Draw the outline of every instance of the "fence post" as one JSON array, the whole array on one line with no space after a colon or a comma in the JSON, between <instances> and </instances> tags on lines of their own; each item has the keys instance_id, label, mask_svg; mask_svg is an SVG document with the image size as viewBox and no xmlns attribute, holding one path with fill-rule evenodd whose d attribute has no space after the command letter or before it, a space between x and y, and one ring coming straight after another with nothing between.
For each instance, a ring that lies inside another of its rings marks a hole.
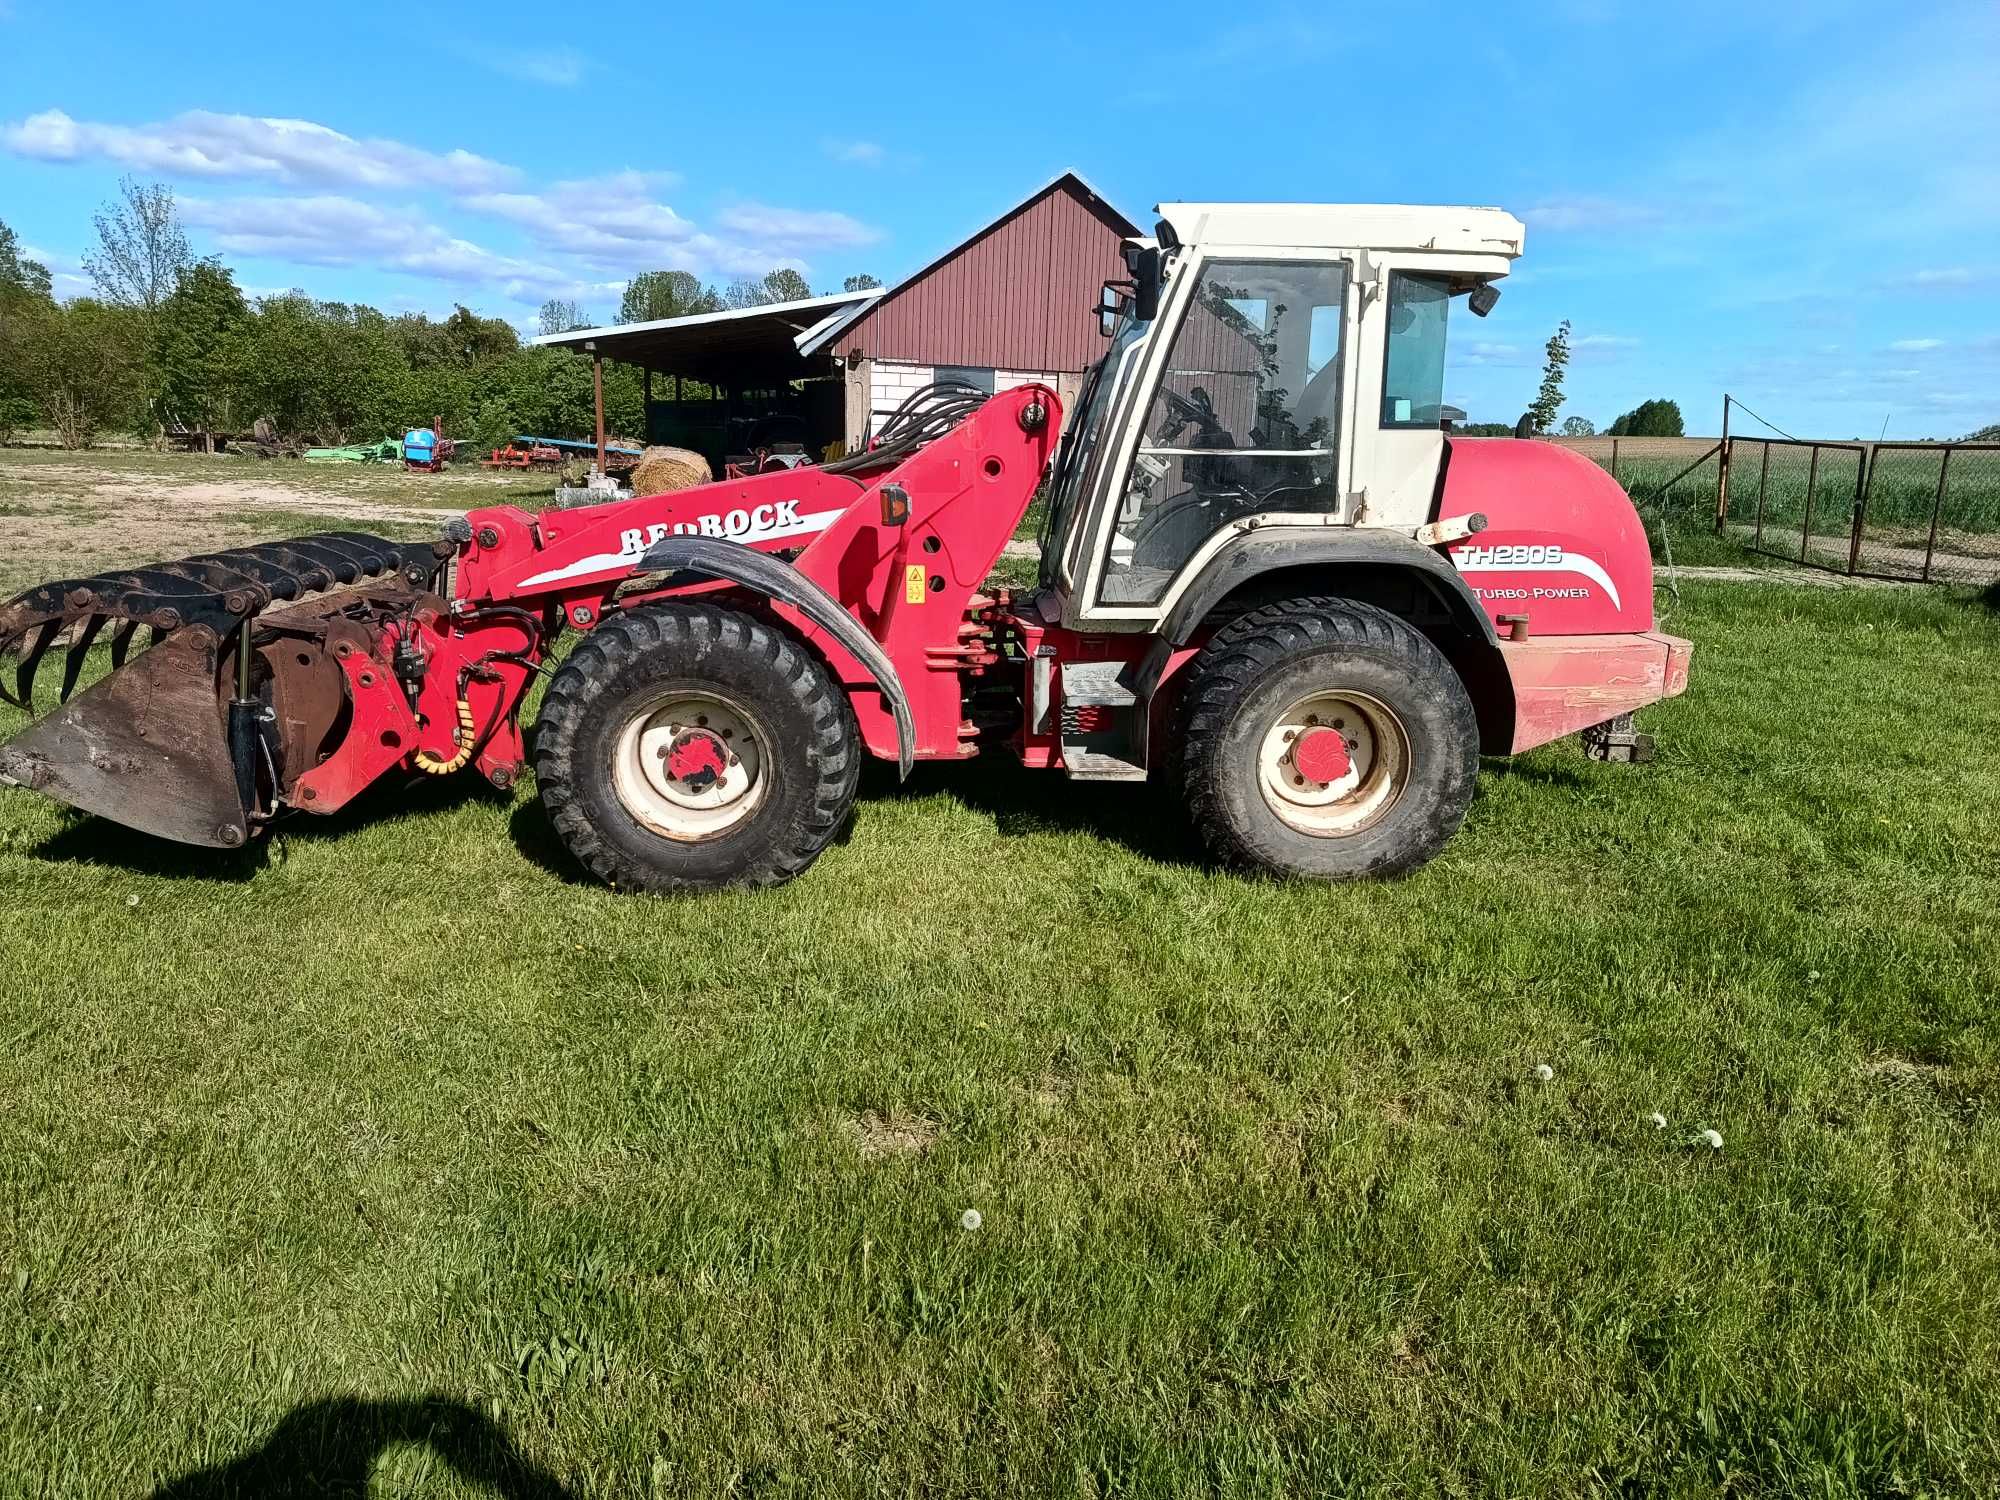
<instances>
[{"instance_id":1,"label":"fence post","mask_svg":"<svg viewBox=\"0 0 2000 1500\"><path fill-rule=\"evenodd\" d=\"M1815 443L1811 445L1807 493L1805 497L1799 561L1803 564L1808 563L1809 546L1815 503L1816 482L1820 448L1819 444Z\"/></svg>"},{"instance_id":2,"label":"fence post","mask_svg":"<svg viewBox=\"0 0 2000 1500\"><path fill-rule=\"evenodd\" d=\"M1766 511L1766 490L1768 470L1770 442L1767 437L1762 443L1762 454L1760 466L1755 543L1758 550L1763 550L1763 530Z\"/></svg>"},{"instance_id":3,"label":"fence post","mask_svg":"<svg viewBox=\"0 0 2000 1500\"><path fill-rule=\"evenodd\" d=\"M1848 562L1848 576L1855 576L1858 571L1859 554L1872 482L1872 448L1864 448L1857 454L1857 481L1851 528L1850 552Z\"/></svg>"},{"instance_id":4,"label":"fence post","mask_svg":"<svg viewBox=\"0 0 2000 1500\"><path fill-rule=\"evenodd\" d=\"M1949 461L1954 449L1947 445L1942 452L1939 477L1921 577L1921 581L1928 583L1930 579L1942 505L1947 492L1947 476Z\"/></svg>"},{"instance_id":5,"label":"fence post","mask_svg":"<svg viewBox=\"0 0 2000 1500\"><path fill-rule=\"evenodd\" d=\"M1729 503L1728 492L1731 459L1729 429L1731 398L1726 392L1724 403L1718 460L1718 491L1715 515L1715 534L1719 536L1725 534Z\"/></svg>"},{"instance_id":6,"label":"fence post","mask_svg":"<svg viewBox=\"0 0 2000 1500\"><path fill-rule=\"evenodd\" d=\"M1610 472L1615 482L1619 479L1619 439L1614 436L1612 440Z\"/></svg>"}]
</instances>

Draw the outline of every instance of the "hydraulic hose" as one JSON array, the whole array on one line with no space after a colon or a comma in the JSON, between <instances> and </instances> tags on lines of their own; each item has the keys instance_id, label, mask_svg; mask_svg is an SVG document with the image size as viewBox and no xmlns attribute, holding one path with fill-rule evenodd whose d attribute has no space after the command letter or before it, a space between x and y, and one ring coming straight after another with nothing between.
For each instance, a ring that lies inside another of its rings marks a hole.
<instances>
[{"instance_id":1,"label":"hydraulic hose","mask_svg":"<svg viewBox=\"0 0 2000 1500\"><path fill-rule=\"evenodd\" d=\"M476 725L472 709L464 692L464 680L462 676L456 701L456 727L454 731L454 754L446 759L427 749L419 749L414 758L415 769L431 775L447 775L462 769L472 758L476 742Z\"/></svg>"},{"instance_id":2,"label":"hydraulic hose","mask_svg":"<svg viewBox=\"0 0 2000 1500\"><path fill-rule=\"evenodd\" d=\"M510 661L534 671L538 666L523 652L493 651L461 668L457 678L455 695L456 725L453 738L453 754L447 758L426 749L420 749L413 758L414 767L423 774L448 775L462 769L479 749L480 740L475 717L467 697L467 684L476 675L489 680L495 675L488 670L488 663L499 660ZM496 607L480 613L524 613L507 607Z\"/></svg>"}]
</instances>

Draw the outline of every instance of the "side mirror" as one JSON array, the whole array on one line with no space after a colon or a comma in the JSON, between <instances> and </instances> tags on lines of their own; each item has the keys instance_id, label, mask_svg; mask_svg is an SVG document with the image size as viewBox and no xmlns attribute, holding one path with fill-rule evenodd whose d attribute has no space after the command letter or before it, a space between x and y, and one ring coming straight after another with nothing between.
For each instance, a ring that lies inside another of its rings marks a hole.
<instances>
[{"instance_id":1,"label":"side mirror","mask_svg":"<svg viewBox=\"0 0 2000 1500\"><path fill-rule=\"evenodd\" d=\"M1163 271L1161 250L1157 247L1147 247L1134 256L1135 300L1135 317L1141 321L1151 321L1158 316Z\"/></svg>"},{"instance_id":2,"label":"side mirror","mask_svg":"<svg viewBox=\"0 0 2000 1500\"><path fill-rule=\"evenodd\" d=\"M1489 284L1482 283L1471 290L1468 296L1467 303L1469 310L1476 316L1483 318L1487 316L1500 299L1501 294L1499 289Z\"/></svg>"},{"instance_id":3,"label":"side mirror","mask_svg":"<svg viewBox=\"0 0 2000 1500\"><path fill-rule=\"evenodd\" d=\"M1096 309L1100 335L1108 339L1115 331L1116 325L1123 310L1127 294L1119 288L1127 284L1110 281L1106 281L1101 290L1100 301Z\"/></svg>"}]
</instances>

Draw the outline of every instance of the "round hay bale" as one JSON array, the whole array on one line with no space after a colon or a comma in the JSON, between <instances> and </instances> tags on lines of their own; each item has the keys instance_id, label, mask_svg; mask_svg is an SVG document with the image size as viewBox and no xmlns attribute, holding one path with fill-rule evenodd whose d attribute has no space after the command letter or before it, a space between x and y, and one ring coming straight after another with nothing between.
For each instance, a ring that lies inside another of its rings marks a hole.
<instances>
[{"instance_id":1,"label":"round hay bale","mask_svg":"<svg viewBox=\"0 0 2000 1500\"><path fill-rule=\"evenodd\" d=\"M669 446L648 446L631 472L630 482L635 495L642 496L672 492L710 483L713 476L707 460L701 455L692 451Z\"/></svg>"}]
</instances>

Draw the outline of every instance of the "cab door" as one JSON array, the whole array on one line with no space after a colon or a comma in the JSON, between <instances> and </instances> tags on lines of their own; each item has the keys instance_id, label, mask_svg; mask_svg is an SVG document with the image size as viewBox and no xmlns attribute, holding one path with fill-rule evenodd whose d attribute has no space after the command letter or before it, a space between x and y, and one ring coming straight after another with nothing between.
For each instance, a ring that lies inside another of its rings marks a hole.
<instances>
[{"instance_id":1,"label":"cab door","mask_svg":"<svg viewBox=\"0 0 2000 1500\"><path fill-rule=\"evenodd\" d=\"M1254 517L1332 523L1342 505L1343 434L1347 420L1351 257L1320 252L1292 257L1260 249L1240 255L1211 251L1182 269L1168 307L1172 337L1154 336L1145 371L1126 411L1120 462L1104 466L1111 479L1098 500L1094 566L1086 573L1082 618L1098 623L1153 620L1235 523Z\"/></svg>"}]
</instances>

